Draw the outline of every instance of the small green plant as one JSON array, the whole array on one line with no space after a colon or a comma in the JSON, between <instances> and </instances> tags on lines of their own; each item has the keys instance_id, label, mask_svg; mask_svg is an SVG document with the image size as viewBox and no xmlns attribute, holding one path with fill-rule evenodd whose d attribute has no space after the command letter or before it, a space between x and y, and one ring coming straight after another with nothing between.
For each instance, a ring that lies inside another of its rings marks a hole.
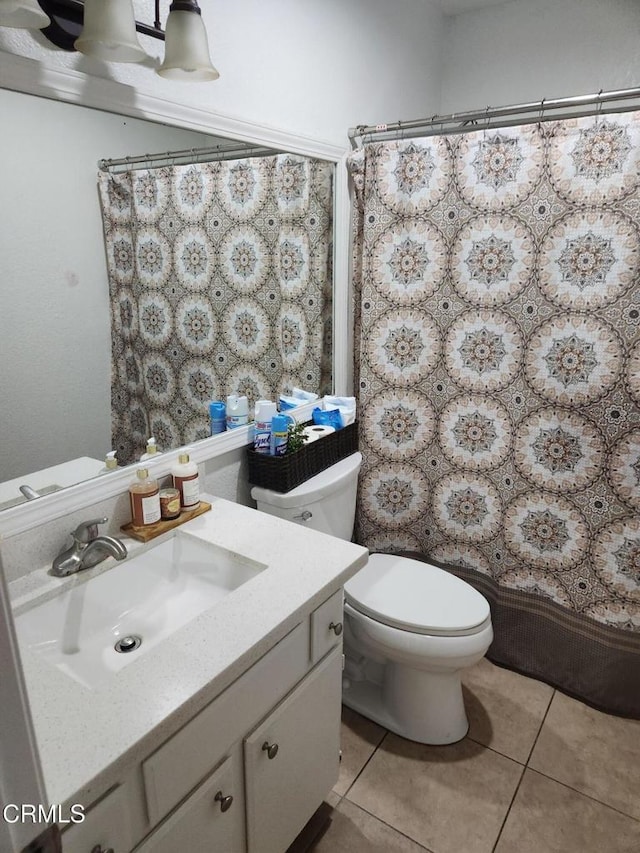
<instances>
[{"instance_id":1,"label":"small green plant","mask_svg":"<svg viewBox=\"0 0 640 853\"><path fill-rule=\"evenodd\" d=\"M304 428L304 423L298 422L294 424L289 424L288 429L288 438L286 454L292 453L303 447L305 443Z\"/></svg>"}]
</instances>

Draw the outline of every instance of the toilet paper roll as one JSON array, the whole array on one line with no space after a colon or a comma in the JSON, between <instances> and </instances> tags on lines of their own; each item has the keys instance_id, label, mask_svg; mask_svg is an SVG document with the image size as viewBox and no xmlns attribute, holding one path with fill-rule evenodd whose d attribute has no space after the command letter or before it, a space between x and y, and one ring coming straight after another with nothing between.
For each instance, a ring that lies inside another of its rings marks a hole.
<instances>
[{"instance_id":1,"label":"toilet paper roll","mask_svg":"<svg viewBox=\"0 0 640 853\"><path fill-rule=\"evenodd\" d=\"M320 425L314 425L303 428L303 435L306 444L317 440L331 433L335 432L335 428L330 426Z\"/></svg>"}]
</instances>

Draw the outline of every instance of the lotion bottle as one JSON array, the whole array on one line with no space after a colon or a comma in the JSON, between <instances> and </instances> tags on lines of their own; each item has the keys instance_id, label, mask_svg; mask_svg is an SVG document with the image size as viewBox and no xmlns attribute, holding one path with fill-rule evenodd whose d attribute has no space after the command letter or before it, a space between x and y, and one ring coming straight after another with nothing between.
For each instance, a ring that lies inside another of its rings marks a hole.
<instances>
[{"instance_id":1,"label":"lotion bottle","mask_svg":"<svg viewBox=\"0 0 640 853\"><path fill-rule=\"evenodd\" d=\"M180 504L182 509L195 509L200 503L199 475L197 463L190 461L189 453L181 453L178 458L178 462L174 464L171 470L174 486L180 492Z\"/></svg>"},{"instance_id":2,"label":"lotion bottle","mask_svg":"<svg viewBox=\"0 0 640 853\"><path fill-rule=\"evenodd\" d=\"M147 468L141 467L137 469L137 478L129 487L132 518L133 526L142 526L155 523L161 519L159 492L159 483L154 479L150 478Z\"/></svg>"}]
</instances>

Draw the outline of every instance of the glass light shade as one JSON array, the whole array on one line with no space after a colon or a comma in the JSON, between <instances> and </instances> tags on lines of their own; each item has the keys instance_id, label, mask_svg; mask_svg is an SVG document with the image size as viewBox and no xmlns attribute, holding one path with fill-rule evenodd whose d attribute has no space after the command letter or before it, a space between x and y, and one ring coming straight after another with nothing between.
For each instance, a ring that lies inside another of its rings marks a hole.
<instances>
[{"instance_id":1,"label":"glass light shade","mask_svg":"<svg viewBox=\"0 0 640 853\"><path fill-rule=\"evenodd\" d=\"M171 10L168 17L165 32L165 60L156 72L161 76L169 79L191 82L200 82L216 80L220 75L211 62L206 29L196 6L196 10Z\"/></svg>"},{"instance_id":2,"label":"glass light shade","mask_svg":"<svg viewBox=\"0 0 640 853\"><path fill-rule=\"evenodd\" d=\"M42 29L48 27L51 23L49 16L44 12L35 0L0 0L0 26L7 27L30 29Z\"/></svg>"},{"instance_id":3,"label":"glass light shade","mask_svg":"<svg viewBox=\"0 0 640 853\"><path fill-rule=\"evenodd\" d=\"M84 0L84 23L82 33L74 44L77 51L89 56L110 62L140 62L148 56L139 43L135 27L135 19L131 0Z\"/></svg>"}]
</instances>

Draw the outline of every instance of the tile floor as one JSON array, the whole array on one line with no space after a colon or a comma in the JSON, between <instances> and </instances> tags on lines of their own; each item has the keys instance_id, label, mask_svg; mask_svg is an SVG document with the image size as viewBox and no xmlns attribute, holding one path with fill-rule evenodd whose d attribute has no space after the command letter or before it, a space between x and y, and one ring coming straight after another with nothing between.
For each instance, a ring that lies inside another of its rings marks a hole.
<instances>
[{"instance_id":1,"label":"tile floor","mask_svg":"<svg viewBox=\"0 0 640 853\"><path fill-rule=\"evenodd\" d=\"M343 713L341 774L328 802L333 807L331 825L313 848L314 853L529 853L640 853L640 723L599 713L541 683L482 661L465 677L465 699L470 722L469 734L461 743L431 748L405 740L345 708Z\"/></svg>"}]
</instances>

